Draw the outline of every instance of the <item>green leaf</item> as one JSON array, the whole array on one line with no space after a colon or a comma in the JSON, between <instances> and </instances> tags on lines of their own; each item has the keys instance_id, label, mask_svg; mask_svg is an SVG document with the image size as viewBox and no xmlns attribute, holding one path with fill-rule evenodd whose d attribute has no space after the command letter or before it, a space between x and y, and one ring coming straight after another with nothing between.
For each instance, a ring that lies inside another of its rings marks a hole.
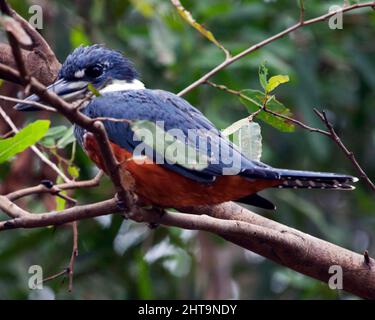
<instances>
[{"instance_id":1,"label":"green leaf","mask_svg":"<svg viewBox=\"0 0 375 320\"><path fill-rule=\"evenodd\" d=\"M155 13L155 11L152 5L151 1L145 0L130 0L130 2L135 8L138 11L144 16L148 18L153 16Z\"/></svg>"},{"instance_id":2,"label":"green leaf","mask_svg":"<svg viewBox=\"0 0 375 320\"><path fill-rule=\"evenodd\" d=\"M304 0L299 0L299 6L301 10L305 10L305 7Z\"/></svg>"},{"instance_id":3,"label":"green leaf","mask_svg":"<svg viewBox=\"0 0 375 320\"><path fill-rule=\"evenodd\" d=\"M50 120L39 120L30 124L21 130L14 136L8 139L0 140L0 164L6 161L12 157L38 142L47 132L50 124Z\"/></svg>"},{"instance_id":4,"label":"green leaf","mask_svg":"<svg viewBox=\"0 0 375 320\"><path fill-rule=\"evenodd\" d=\"M288 75L277 75L275 76L274 76L269 79L265 89L267 93L269 93L271 92L281 84L284 83L289 82L289 80L290 80Z\"/></svg>"},{"instance_id":5,"label":"green leaf","mask_svg":"<svg viewBox=\"0 0 375 320\"><path fill-rule=\"evenodd\" d=\"M218 47L223 49L224 48L215 37L212 32L208 30L202 25L195 20L190 12L183 7L179 1L172 0L173 5L175 6L180 16L188 23L194 28L202 35L217 46Z\"/></svg>"},{"instance_id":6,"label":"green leaf","mask_svg":"<svg viewBox=\"0 0 375 320\"><path fill-rule=\"evenodd\" d=\"M45 138L50 137L54 139L58 139L62 137L66 132L68 129L66 126L62 125L58 126L57 126L49 128L47 132L44 137Z\"/></svg>"},{"instance_id":7,"label":"green leaf","mask_svg":"<svg viewBox=\"0 0 375 320\"><path fill-rule=\"evenodd\" d=\"M56 211L61 211L65 209L66 207L66 200L58 196L55 197L56 207ZM63 183L64 182L63 179L59 176L57 176L56 183L57 184ZM63 190L64 191L60 191L60 194L67 196L67 191Z\"/></svg>"},{"instance_id":8,"label":"green leaf","mask_svg":"<svg viewBox=\"0 0 375 320\"><path fill-rule=\"evenodd\" d=\"M40 141L39 143L48 148L51 148L56 146L56 140L62 138L68 129L66 126L60 125L62 126L57 126L50 128L49 129L45 135Z\"/></svg>"},{"instance_id":9,"label":"green leaf","mask_svg":"<svg viewBox=\"0 0 375 320\"><path fill-rule=\"evenodd\" d=\"M56 146L59 148L63 149L64 148L75 141L76 140L74 134L74 127L70 127L65 133L63 137L59 140L58 141Z\"/></svg>"},{"instance_id":10,"label":"green leaf","mask_svg":"<svg viewBox=\"0 0 375 320\"><path fill-rule=\"evenodd\" d=\"M56 196L56 211L61 211L65 209L66 205L66 200L60 197ZM64 195L67 195L66 191L61 191L60 193Z\"/></svg>"},{"instance_id":11,"label":"green leaf","mask_svg":"<svg viewBox=\"0 0 375 320\"><path fill-rule=\"evenodd\" d=\"M79 169L78 167L74 165L70 165L68 168L68 173L74 178L78 178L79 176Z\"/></svg>"},{"instance_id":12,"label":"green leaf","mask_svg":"<svg viewBox=\"0 0 375 320\"><path fill-rule=\"evenodd\" d=\"M260 83L264 90L266 90L267 82L268 70L266 66L266 62L264 61L259 67L259 72L258 70L259 78Z\"/></svg>"},{"instance_id":13,"label":"green leaf","mask_svg":"<svg viewBox=\"0 0 375 320\"><path fill-rule=\"evenodd\" d=\"M97 97L101 96L100 92L94 87L92 83L89 83L87 87L89 91L90 91Z\"/></svg>"},{"instance_id":14,"label":"green leaf","mask_svg":"<svg viewBox=\"0 0 375 320\"><path fill-rule=\"evenodd\" d=\"M71 44L73 48L78 47L81 45L82 45L86 46L91 44L91 42L87 35L86 35L82 26L78 25L78 26L73 27L70 32L70 44Z\"/></svg>"},{"instance_id":15,"label":"green leaf","mask_svg":"<svg viewBox=\"0 0 375 320\"><path fill-rule=\"evenodd\" d=\"M264 101L267 97L264 93L258 90L247 89L240 92L246 97L240 97L241 104L244 104L249 112L252 113L258 110L263 106ZM290 132L294 131L294 125L286 120L273 115L262 110L256 117L279 130L285 132ZM291 111L287 108L280 102L273 97L267 102L267 108L272 111L285 116L291 117L292 115Z\"/></svg>"},{"instance_id":16,"label":"green leaf","mask_svg":"<svg viewBox=\"0 0 375 320\"><path fill-rule=\"evenodd\" d=\"M144 259L144 258L141 253L140 253L136 255L137 259L137 264L138 276L137 287L139 295L141 299L154 299L152 283L153 284L154 283L151 275L150 268L148 264Z\"/></svg>"},{"instance_id":17,"label":"green leaf","mask_svg":"<svg viewBox=\"0 0 375 320\"><path fill-rule=\"evenodd\" d=\"M49 137L45 138L45 137L39 141L40 144L47 148L54 148L56 144L54 139Z\"/></svg>"}]
</instances>

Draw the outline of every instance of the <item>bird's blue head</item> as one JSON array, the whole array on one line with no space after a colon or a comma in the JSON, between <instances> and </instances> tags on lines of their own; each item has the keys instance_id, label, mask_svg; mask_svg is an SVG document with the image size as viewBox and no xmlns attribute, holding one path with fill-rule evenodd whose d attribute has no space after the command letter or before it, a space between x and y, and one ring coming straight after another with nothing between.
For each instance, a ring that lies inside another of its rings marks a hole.
<instances>
[{"instance_id":1,"label":"bird's blue head","mask_svg":"<svg viewBox=\"0 0 375 320\"><path fill-rule=\"evenodd\" d=\"M90 46L81 46L75 49L66 59L62 66L56 81L47 89L54 92L66 101L71 102L82 99L89 91L88 86L91 83L95 88L101 92L115 91L133 89L140 89L144 88L143 84L138 80L138 74L132 62L125 57L120 52L106 48L100 45L94 45ZM39 109L26 103L16 105L15 109L23 111L34 111ZM33 95L25 99L28 101L40 101L39 97Z\"/></svg>"}]
</instances>

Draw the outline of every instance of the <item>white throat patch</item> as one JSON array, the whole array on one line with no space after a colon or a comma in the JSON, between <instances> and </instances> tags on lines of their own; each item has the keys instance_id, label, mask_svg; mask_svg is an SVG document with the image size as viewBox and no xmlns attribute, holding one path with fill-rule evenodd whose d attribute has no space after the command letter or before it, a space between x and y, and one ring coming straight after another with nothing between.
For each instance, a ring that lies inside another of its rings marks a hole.
<instances>
[{"instance_id":1,"label":"white throat patch","mask_svg":"<svg viewBox=\"0 0 375 320\"><path fill-rule=\"evenodd\" d=\"M128 82L124 80L114 80L109 84L99 91L101 94L103 93L119 91L132 90L136 90L145 89L145 87L143 83L139 80L135 79L134 81Z\"/></svg>"}]
</instances>

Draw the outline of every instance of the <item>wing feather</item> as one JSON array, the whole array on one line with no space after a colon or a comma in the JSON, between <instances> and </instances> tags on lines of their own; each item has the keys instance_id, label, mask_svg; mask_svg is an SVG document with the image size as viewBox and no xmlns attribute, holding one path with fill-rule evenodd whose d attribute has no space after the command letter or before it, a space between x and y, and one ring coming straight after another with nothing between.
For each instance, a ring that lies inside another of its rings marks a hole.
<instances>
[{"instance_id":1,"label":"wing feather","mask_svg":"<svg viewBox=\"0 0 375 320\"><path fill-rule=\"evenodd\" d=\"M195 150L199 154L204 152L208 160L207 165L202 168L197 168L180 164L172 164L165 161L162 165L176 172L194 180L204 182L212 182L216 177L224 174L245 172L247 177L273 179L278 178L278 174L271 168L260 163L254 162L246 158L229 140L222 136L221 132L197 109L192 106L185 100L167 91L143 89L145 90L132 90L107 93L94 99L82 112L91 118L102 117L121 119L126 119L132 121L148 121L152 122L163 121L164 131L168 132L172 129L179 129L185 137L176 136L184 145ZM106 120L104 124L111 141L131 152L142 142L135 139L132 127L129 123ZM79 142L81 142L82 128L76 127L76 134ZM165 160L165 155L152 150L155 160L158 156ZM192 139L189 135L189 130L193 129L195 134Z\"/></svg>"}]
</instances>

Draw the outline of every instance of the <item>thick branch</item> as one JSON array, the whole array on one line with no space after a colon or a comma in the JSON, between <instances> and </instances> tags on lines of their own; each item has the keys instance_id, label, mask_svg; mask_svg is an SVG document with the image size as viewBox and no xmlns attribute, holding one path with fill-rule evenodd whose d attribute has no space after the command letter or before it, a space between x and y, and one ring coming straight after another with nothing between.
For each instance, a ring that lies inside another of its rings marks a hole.
<instances>
[{"instance_id":1,"label":"thick branch","mask_svg":"<svg viewBox=\"0 0 375 320\"><path fill-rule=\"evenodd\" d=\"M191 212L202 214L206 214L224 220L238 220L253 224L259 227L266 228L268 235L263 234L261 229L257 230L253 229L255 233L247 236L236 234L222 233L221 235L227 240L270 259L277 263L309 276L327 283L332 275L328 272L330 267L336 265L341 267L343 271L343 289L358 296L369 299L375 299L375 263L374 259L370 259L368 264L363 255L358 254L328 242L263 217L247 210L234 203L225 203L220 206L196 208ZM228 221L223 221L224 224Z\"/></svg>"},{"instance_id":2,"label":"thick branch","mask_svg":"<svg viewBox=\"0 0 375 320\"><path fill-rule=\"evenodd\" d=\"M184 208L196 214L168 212L160 216L152 212L145 211L140 215L132 217L139 222L154 223L194 230L202 230L214 233L242 247L262 255L277 263L327 283L330 277L329 268L335 265L340 266L343 271L343 282L344 290L364 298L375 299L375 261L369 257L367 261L363 256L325 241L260 216L233 203L225 203L221 205L193 208ZM118 212L117 201L112 199L89 205L79 206L59 212L54 212L39 214L26 214L20 217L4 222L0 222L0 230L19 228L35 228L62 224L82 219ZM11 202L5 197L0 197L0 208L3 209L12 206L13 210L22 210Z\"/></svg>"},{"instance_id":3,"label":"thick branch","mask_svg":"<svg viewBox=\"0 0 375 320\"><path fill-rule=\"evenodd\" d=\"M227 203L217 206L193 208L185 208L184 211L197 214L175 213L166 213L160 216L154 211L147 211L133 206L129 217L139 222L157 223L165 225L197 230L203 230L215 233L234 243L260 254L280 264L325 282L329 280L328 268L333 265L338 265L342 267L344 272L344 289L365 298L375 298L375 274L372 266L375 261L357 254L255 214L233 203ZM30 190L21 194L11 194L7 196L0 196L0 209L9 215L12 219L0 222L0 231L18 228L36 228L62 224L98 216L119 212L119 201L115 198L93 204L78 206L58 212L51 212L39 214L31 214L19 207L10 200L28 194ZM29 85L31 90L73 123L77 124L94 134L97 140L106 165L106 169L118 191L122 194L121 173L114 157L105 131L101 122L92 120L81 113L52 93L48 93L43 85L34 78L21 77L19 72L0 64L0 77L7 79L12 79L16 82ZM202 83L227 66L246 55L271 42L297 29L302 26L302 22L258 44L251 47L234 57L227 60L179 94L186 93ZM331 13L308 21L302 21L306 25L325 20L335 13ZM343 11L348 11L358 7L374 6L375 2L347 6ZM31 191L39 192L41 189Z\"/></svg>"},{"instance_id":4,"label":"thick branch","mask_svg":"<svg viewBox=\"0 0 375 320\"><path fill-rule=\"evenodd\" d=\"M78 206L57 212L51 212L39 214L31 214L17 206L6 197L4 196L0 196L0 209L7 213L12 212L16 218L6 221L0 222L0 231L5 230L19 228L33 228L44 227L52 225L60 225L75 221L118 212L117 200L115 198L93 204Z\"/></svg>"}]
</instances>

